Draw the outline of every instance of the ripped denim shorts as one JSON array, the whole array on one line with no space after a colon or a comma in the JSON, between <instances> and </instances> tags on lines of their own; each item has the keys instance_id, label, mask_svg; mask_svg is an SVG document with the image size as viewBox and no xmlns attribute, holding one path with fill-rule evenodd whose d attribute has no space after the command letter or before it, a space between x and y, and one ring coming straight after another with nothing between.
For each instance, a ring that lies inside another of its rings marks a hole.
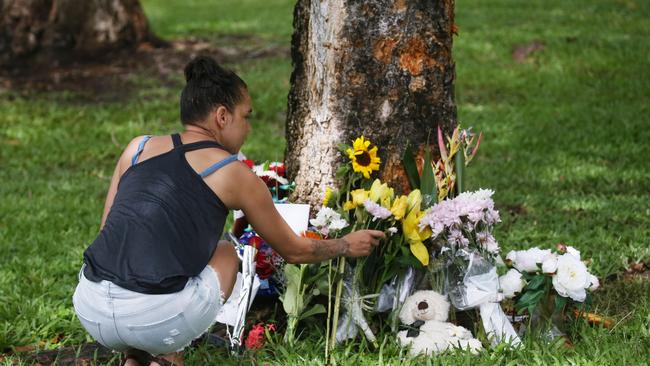
<instances>
[{"instance_id":1,"label":"ripped denim shorts","mask_svg":"<svg viewBox=\"0 0 650 366\"><path fill-rule=\"evenodd\" d=\"M217 274L212 267L207 266L200 274L189 279L184 289L178 292L169 294L144 294L128 290L118 286L109 281L93 282L85 278L82 267L79 276L79 282L73 296L74 309L81 323L94 339L106 347L118 351L124 351L133 348L145 351L155 356L181 351L210 328L216 320L217 314L223 303L223 299Z\"/></svg>"}]
</instances>

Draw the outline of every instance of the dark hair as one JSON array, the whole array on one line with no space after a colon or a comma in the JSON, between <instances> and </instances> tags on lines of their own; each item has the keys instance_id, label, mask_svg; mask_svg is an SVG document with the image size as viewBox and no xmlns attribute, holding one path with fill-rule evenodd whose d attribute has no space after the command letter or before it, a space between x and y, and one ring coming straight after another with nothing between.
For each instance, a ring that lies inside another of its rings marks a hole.
<instances>
[{"instance_id":1,"label":"dark hair","mask_svg":"<svg viewBox=\"0 0 650 366\"><path fill-rule=\"evenodd\" d=\"M186 84L182 91L180 99L180 108L181 120L183 124L193 124L206 118L213 108L223 104L229 111L233 110L236 104L242 100L244 96L243 92L247 87L246 83L236 74L219 66L213 58L206 56L198 56L189 62L184 69Z\"/></svg>"}]
</instances>

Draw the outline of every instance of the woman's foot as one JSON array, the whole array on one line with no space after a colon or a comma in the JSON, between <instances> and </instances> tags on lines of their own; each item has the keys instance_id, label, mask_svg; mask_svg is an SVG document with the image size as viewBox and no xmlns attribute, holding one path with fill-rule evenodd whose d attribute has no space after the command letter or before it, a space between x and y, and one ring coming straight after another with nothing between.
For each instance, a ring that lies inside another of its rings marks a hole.
<instances>
[{"instance_id":1,"label":"woman's foot","mask_svg":"<svg viewBox=\"0 0 650 366\"><path fill-rule=\"evenodd\" d=\"M184 364L183 356L182 351L178 353L168 354L155 357L151 360L150 366L183 366Z\"/></svg>"},{"instance_id":2,"label":"woman's foot","mask_svg":"<svg viewBox=\"0 0 650 366\"><path fill-rule=\"evenodd\" d=\"M121 365L126 366L145 366L149 364L151 360L151 356L147 352L135 349L130 349L124 353L124 357L123 361Z\"/></svg>"}]
</instances>

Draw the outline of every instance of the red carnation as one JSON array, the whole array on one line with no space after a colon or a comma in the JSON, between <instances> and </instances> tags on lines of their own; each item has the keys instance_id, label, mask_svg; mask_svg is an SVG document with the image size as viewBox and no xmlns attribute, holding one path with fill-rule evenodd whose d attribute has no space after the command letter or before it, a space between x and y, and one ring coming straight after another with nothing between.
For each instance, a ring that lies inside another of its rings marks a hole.
<instances>
[{"instance_id":1,"label":"red carnation","mask_svg":"<svg viewBox=\"0 0 650 366\"><path fill-rule=\"evenodd\" d=\"M247 159L242 161L251 169L253 168L254 164L253 160Z\"/></svg>"},{"instance_id":2,"label":"red carnation","mask_svg":"<svg viewBox=\"0 0 650 366\"><path fill-rule=\"evenodd\" d=\"M265 327L263 323L259 323L254 325L249 332L245 342L245 347L250 350L251 349L259 349L264 346L265 336L265 330L268 330L270 332L275 332L276 329L275 324L269 324Z\"/></svg>"},{"instance_id":3,"label":"red carnation","mask_svg":"<svg viewBox=\"0 0 650 366\"><path fill-rule=\"evenodd\" d=\"M284 163L273 163L269 166L269 170L276 172L279 176L284 177L286 177L286 171Z\"/></svg>"},{"instance_id":4,"label":"red carnation","mask_svg":"<svg viewBox=\"0 0 650 366\"><path fill-rule=\"evenodd\" d=\"M263 280L268 278L272 276L275 271L273 264L271 262L271 258L263 251L259 251L256 256L256 273L258 274L259 278Z\"/></svg>"},{"instance_id":5,"label":"red carnation","mask_svg":"<svg viewBox=\"0 0 650 366\"><path fill-rule=\"evenodd\" d=\"M249 240L248 244L254 247L259 250L264 242L264 241L261 237L257 236L252 236Z\"/></svg>"}]
</instances>

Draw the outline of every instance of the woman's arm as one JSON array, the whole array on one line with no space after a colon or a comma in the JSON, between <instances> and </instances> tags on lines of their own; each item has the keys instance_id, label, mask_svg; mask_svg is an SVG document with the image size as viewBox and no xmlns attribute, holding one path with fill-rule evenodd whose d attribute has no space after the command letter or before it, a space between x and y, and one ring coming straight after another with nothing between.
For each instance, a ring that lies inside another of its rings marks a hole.
<instances>
[{"instance_id":1,"label":"woman's arm","mask_svg":"<svg viewBox=\"0 0 650 366\"><path fill-rule=\"evenodd\" d=\"M254 174L243 164L236 164L240 166L233 167L237 185L236 192L232 192L235 206L243 210L248 220L260 236L266 241L289 263L309 263L318 262L332 258L342 256L355 257L368 255L374 246L378 245L380 239L384 237L384 232L373 230L363 230L351 233L341 238L328 240L319 240L302 237L296 235L276 210L271 195L263 181Z\"/></svg>"}]
</instances>

